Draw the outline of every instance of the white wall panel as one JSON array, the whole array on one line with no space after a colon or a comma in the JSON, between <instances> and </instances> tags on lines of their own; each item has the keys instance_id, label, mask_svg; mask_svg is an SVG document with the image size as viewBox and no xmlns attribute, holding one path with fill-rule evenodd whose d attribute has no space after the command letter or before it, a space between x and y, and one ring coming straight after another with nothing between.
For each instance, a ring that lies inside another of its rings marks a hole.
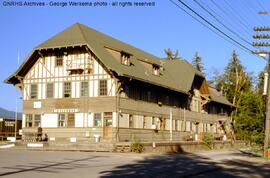
<instances>
[{"instance_id":1,"label":"white wall panel","mask_svg":"<svg viewBox=\"0 0 270 178\"><path fill-rule=\"evenodd\" d=\"M117 127L117 112L113 112L113 127Z\"/></svg>"},{"instance_id":2,"label":"white wall panel","mask_svg":"<svg viewBox=\"0 0 270 178\"><path fill-rule=\"evenodd\" d=\"M93 96L95 97L99 96L98 95L99 84L98 86L99 82L98 80L94 80L94 87L93 85L94 89L93 87L94 92Z\"/></svg>"},{"instance_id":3,"label":"white wall panel","mask_svg":"<svg viewBox=\"0 0 270 178\"><path fill-rule=\"evenodd\" d=\"M83 113L75 113L75 127L83 127L84 125L85 114Z\"/></svg>"},{"instance_id":4,"label":"white wall panel","mask_svg":"<svg viewBox=\"0 0 270 178\"><path fill-rule=\"evenodd\" d=\"M88 127L93 127L93 126L94 121L93 123L94 119L93 121L94 114L93 113L89 113L88 116Z\"/></svg>"},{"instance_id":5,"label":"white wall panel","mask_svg":"<svg viewBox=\"0 0 270 178\"><path fill-rule=\"evenodd\" d=\"M58 87L59 87L57 91L58 91L58 98L63 98L63 84L64 83L60 82L58 83Z\"/></svg>"},{"instance_id":6,"label":"white wall panel","mask_svg":"<svg viewBox=\"0 0 270 178\"><path fill-rule=\"evenodd\" d=\"M72 92L71 97L74 98L76 97L76 82L71 82L71 94Z\"/></svg>"},{"instance_id":7,"label":"white wall panel","mask_svg":"<svg viewBox=\"0 0 270 178\"><path fill-rule=\"evenodd\" d=\"M41 127L46 127L44 128L49 127L57 127L58 125L58 117L57 119L58 115L56 114L43 114L45 115L41 115Z\"/></svg>"},{"instance_id":8,"label":"white wall panel","mask_svg":"<svg viewBox=\"0 0 270 178\"><path fill-rule=\"evenodd\" d=\"M89 85L90 83L90 97L93 97L94 95L94 81L90 80Z\"/></svg>"}]
</instances>

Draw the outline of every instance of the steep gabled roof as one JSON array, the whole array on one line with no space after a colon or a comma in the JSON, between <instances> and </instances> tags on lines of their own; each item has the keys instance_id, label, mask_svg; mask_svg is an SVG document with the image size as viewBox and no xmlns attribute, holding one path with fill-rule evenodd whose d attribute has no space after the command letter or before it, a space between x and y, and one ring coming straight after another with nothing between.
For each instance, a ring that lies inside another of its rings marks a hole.
<instances>
[{"instance_id":1,"label":"steep gabled roof","mask_svg":"<svg viewBox=\"0 0 270 178\"><path fill-rule=\"evenodd\" d=\"M226 105L228 105L234 107L234 105L227 100L222 94L223 93L218 92L215 88L209 87L209 91L210 95L212 101Z\"/></svg>"},{"instance_id":2,"label":"steep gabled roof","mask_svg":"<svg viewBox=\"0 0 270 178\"><path fill-rule=\"evenodd\" d=\"M39 45L34 49L40 49L55 48L60 47L75 46L86 45L87 43L86 39L85 38L81 29L81 25L77 23L77 24L74 25L57 34Z\"/></svg>"},{"instance_id":3,"label":"steep gabled roof","mask_svg":"<svg viewBox=\"0 0 270 178\"><path fill-rule=\"evenodd\" d=\"M72 26L54 36L53 37L37 46L32 52L34 55L36 51L44 49L49 49L65 47L72 46L81 46L86 45L101 61L109 70L116 72L119 76L123 76L132 78L150 83L184 93L188 93L190 89L192 82L196 72L191 66L188 62L181 60L165 60L157 57L137 48L113 38L79 23L77 23ZM133 65L131 66L120 65L118 60L113 57L106 49L106 47L110 47L114 49L118 49L126 52L132 54L131 61ZM6 83L11 83L18 82L15 76L20 76L22 70L26 68L31 60L31 54L15 73L5 80ZM152 71L147 71L142 63L142 61L160 66L163 65L164 70L162 71L160 76L152 75Z\"/></svg>"},{"instance_id":4,"label":"steep gabled roof","mask_svg":"<svg viewBox=\"0 0 270 178\"><path fill-rule=\"evenodd\" d=\"M38 50L59 48L64 47L87 46L100 60L104 64L108 70L114 71L117 75L131 78L149 83L183 93L188 94L192 86L193 80L196 75L204 78L203 74L196 70L185 60L165 60L157 57L137 48L111 37L88 27L79 23L77 23L61 32L34 48L30 55L28 57L15 73L5 80L6 83L11 83L15 84L19 82L18 78L23 76L27 72L34 62L33 56L38 54ZM120 51L124 51L132 55L130 59L132 65L130 66L121 65L119 62L106 48L112 48ZM160 66L163 70L160 71L160 75L158 76L153 75L151 70L145 68L144 62ZM219 97L213 94L213 98L226 104L230 104Z\"/></svg>"}]
</instances>

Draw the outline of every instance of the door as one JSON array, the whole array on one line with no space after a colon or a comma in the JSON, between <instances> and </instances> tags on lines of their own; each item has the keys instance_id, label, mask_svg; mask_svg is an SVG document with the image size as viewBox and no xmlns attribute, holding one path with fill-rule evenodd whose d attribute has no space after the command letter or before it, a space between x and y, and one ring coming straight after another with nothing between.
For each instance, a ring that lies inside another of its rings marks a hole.
<instances>
[{"instance_id":1,"label":"door","mask_svg":"<svg viewBox=\"0 0 270 178\"><path fill-rule=\"evenodd\" d=\"M103 119L104 122L103 127L103 134L105 138L108 137L106 138L111 138L112 136L112 112L104 112Z\"/></svg>"},{"instance_id":2,"label":"door","mask_svg":"<svg viewBox=\"0 0 270 178\"><path fill-rule=\"evenodd\" d=\"M67 127L74 127L75 125L75 115L73 114L68 114Z\"/></svg>"}]
</instances>

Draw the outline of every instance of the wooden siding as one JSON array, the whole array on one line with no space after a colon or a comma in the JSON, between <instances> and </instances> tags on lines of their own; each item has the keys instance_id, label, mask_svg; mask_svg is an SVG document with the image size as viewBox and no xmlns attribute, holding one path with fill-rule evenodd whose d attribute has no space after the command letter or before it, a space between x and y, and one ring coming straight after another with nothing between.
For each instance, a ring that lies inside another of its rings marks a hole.
<instances>
[{"instance_id":1,"label":"wooden siding","mask_svg":"<svg viewBox=\"0 0 270 178\"><path fill-rule=\"evenodd\" d=\"M169 118L170 109L172 110L173 116L174 119L178 119L183 120L195 122L213 123L217 123L220 120L229 120L229 116L222 116L215 114L207 114L196 112L194 112L187 110L179 108L174 108L167 106L160 106L157 104L144 102L142 101L138 101L126 98L120 98L120 109L123 113L138 114L136 115L153 116L160 117Z\"/></svg>"},{"instance_id":2,"label":"wooden siding","mask_svg":"<svg viewBox=\"0 0 270 178\"><path fill-rule=\"evenodd\" d=\"M23 102L23 110L24 114L30 113L31 114L53 113L57 113L59 112L54 112L56 108L57 109L75 109L79 110L76 112L115 112L116 110L116 97L93 97L89 98L72 98L56 99L36 100L27 100ZM40 102L41 104L41 108L35 108L33 107L35 102Z\"/></svg>"}]
</instances>

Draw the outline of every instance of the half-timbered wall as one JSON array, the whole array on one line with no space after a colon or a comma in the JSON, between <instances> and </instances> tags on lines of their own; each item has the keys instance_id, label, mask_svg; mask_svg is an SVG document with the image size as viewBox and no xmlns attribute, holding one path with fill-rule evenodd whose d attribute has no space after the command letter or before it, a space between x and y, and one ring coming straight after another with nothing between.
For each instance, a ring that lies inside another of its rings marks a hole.
<instances>
[{"instance_id":1,"label":"half-timbered wall","mask_svg":"<svg viewBox=\"0 0 270 178\"><path fill-rule=\"evenodd\" d=\"M45 56L44 58L40 57L34 65L29 71L24 78L23 83L23 100L30 100L30 89L31 84L37 84L37 99L39 100L46 99L46 87L48 83L54 83L54 98L63 98L63 82L71 82L71 98L80 98L81 94L81 81L88 81L89 95L91 97L99 97L99 80L107 80L107 90L108 96L115 96L115 82L96 59L87 52L79 53L74 51L74 53L63 56L63 66L56 66L56 55L53 54ZM79 68L81 68L85 71L81 74L70 74L69 65L70 61ZM90 70L88 73L88 69Z\"/></svg>"},{"instance_id":2,"label":"half-timbered wall","mask_svg":"<svg viewBox=\"0 0 270 178\"><path fill-rule=\"evenodd\" d=\"M36 114L41 116L40 125L45 128L59 127L59 114L65 114L65 126L67 126L67 120L68 114L74 114L74 120L73 127L94 127L94 113L113 112L113 125L116 126L115 101L114 101L116 94L116 79L112 78L104 68L99 60L92 54L84 50L71 50L73 51L62 52L62 64L56 61L58 52L54 52L48 53L40 57L25 76L23 82L23 113L23 127L27 127L26 122L26 115L32 115L32 123ZM65 88L70 88L70 96L65 96ZM33 123L31 127L38 127ZM32 92L32 98L31 95L31 89L36 91ZM69 85L65 85L65 83L70 83ZM83 93L83 89L88 91L84 92ZM102 119L101 122L103 124Z\"/></svg>"}]
</instances>

